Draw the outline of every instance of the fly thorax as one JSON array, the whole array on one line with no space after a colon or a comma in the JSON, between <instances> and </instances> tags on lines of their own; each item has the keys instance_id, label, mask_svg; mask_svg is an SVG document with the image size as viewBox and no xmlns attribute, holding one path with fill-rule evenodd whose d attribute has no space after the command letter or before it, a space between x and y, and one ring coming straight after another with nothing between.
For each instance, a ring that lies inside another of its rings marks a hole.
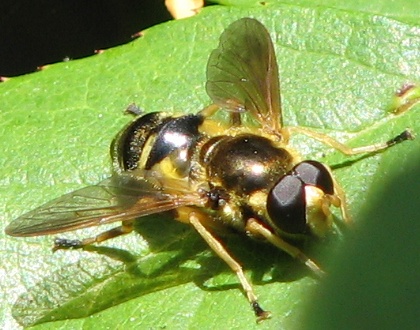
<instances>
[{"instance_id":1,"label":"fly thorax","mask_svg":"<svg viewBox=\"0 0 420 330\"><path fill-rule=\"evenodd\" d=\"M267 191L282 176L292 167L292 156L289 152L282 148L275 146L272 141L267 138L251 134L242 134L235 136L226 136L209 141L206 154L202 155L201 159L207 169L207 174L212 183L222 186L229 191L233 191L240 196L249 195L256 191L262 190Z\"/></svg>"}]
</instances>

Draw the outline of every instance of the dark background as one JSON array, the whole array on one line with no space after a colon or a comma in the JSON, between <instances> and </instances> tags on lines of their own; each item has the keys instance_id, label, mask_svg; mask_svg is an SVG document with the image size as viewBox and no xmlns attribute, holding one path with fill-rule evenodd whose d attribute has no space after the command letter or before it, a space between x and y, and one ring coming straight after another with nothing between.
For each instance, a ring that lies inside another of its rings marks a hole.
<instances>
[{"instance_id":1,"label":"dark background","mask_svg":"<svg viewBox=\"0 0 420 330\"><path fill-rule=\"evenodd\" d=\"M164 4L164 0L66 0L38 0L34 1L14 0L0 0L0 76L7 77L19 75L35 71L42 65L62 61L67 58L74 59L93 55L96 50L105 49L132 41L132 35L151 26L172 19Z\"/></svg>"}]
</instances>

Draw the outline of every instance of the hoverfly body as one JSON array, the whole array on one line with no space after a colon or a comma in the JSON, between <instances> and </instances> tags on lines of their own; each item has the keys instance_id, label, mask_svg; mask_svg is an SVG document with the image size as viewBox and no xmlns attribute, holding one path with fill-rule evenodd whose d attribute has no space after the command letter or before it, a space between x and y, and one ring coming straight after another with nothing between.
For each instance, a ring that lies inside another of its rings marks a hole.
<instances>
[{"instance_id":1,"label":"hoverfly body","mask_svg":"<svg viewBox=\"0 0 420 330\"><path fill-rule=\"evenodd\" d=\"M330 207L339 207L344 223L350 222L345 195L327 166L317 161L307 160L301 161L299 154L287 145L292 134L304 134L347 155L378 152L412 137L408 130L385 143L351 148L330 137L303 127L286 127L282 125L280 92L277 63L273 44L266 28L256 19L243 18L230 25L221 35L219 44L208 59L206 90L214 104L197 113L177 116L158 112L139 115L120 132L112 142L111 153L114 170L113 176L97 184L71 192L17 218L5 229L8 235L21 237L54 234L119 221L123 222L120 226L93 237L81 240L55 239L54 250L85 247L133 231L134 219L171 210L176 220L192 225L218 256L223 259L236 274L259 322L271 316L260 307L252 286L244 274L241 266L219 240L226 228L272 244L304 263L309 269L319 275L323 273L318 264L291 243L296 237L309 236L323 237L332 230L333 220ZM220 109L227 110L228 118L225 123L214 118ZM255 125L246 125L243 116L249 116Z\"/></svg>"}]
</instances>

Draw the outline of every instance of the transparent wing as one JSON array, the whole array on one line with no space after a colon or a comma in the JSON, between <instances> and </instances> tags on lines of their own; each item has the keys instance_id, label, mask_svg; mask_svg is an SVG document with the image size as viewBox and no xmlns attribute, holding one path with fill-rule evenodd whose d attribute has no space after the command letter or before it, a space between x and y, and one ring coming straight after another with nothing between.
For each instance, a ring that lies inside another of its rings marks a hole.
<instances>
[{"instance_id":1,"label":"transparent wing","mask_svg":"<svg viewBox=\"0 0 420 330\"><path fill-rule=\"evenodd\" d=\"M199 206L203 203L200 195L181 188L177 191L172 188L170 193L156 187L143 179L136 179L127 175L119 175L107 179L96 185L85 187L62 196L39 207L15 219L5 230L8 235L15 236L32 236L52 234L118 221L130 220L152 214L167 211L185 205L195 205ZM176 187L176 182L171 184Z\"/></svg>"},{"instance_id":2,"label":"transparent wing","mask_svg":"<svg viewBox=\"0 0 420 330\"><path fill-rule=\"evenodd\" d=\"M278 70L274 48L269 34L265 27L257 20L249 18L243 18L231 24L221 35L218 48L212 51L207 66L207 78L206 89L208 94L214 103L229 110L241 112L249 111L255 119L259 121L263 127L278 133L282 124Z\"/></svg>"}]
</instances>

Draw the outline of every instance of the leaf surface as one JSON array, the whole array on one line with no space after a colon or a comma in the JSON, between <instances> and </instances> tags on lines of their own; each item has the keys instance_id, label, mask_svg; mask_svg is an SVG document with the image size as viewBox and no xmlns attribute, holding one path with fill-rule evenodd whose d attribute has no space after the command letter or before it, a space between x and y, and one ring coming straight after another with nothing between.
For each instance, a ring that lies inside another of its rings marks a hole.
<instances>
[{"instance_id":1,"label":"leaf surface","mask_svg":"<svg viewBox=\"0 0 420 330\"><path fill-rule=\"evenodd\" d=\"M110 175L109 142L129 119L122 111L133 101L146 111L195 112L210 104L205 92L205 67L210 52L217 46L219 35L230 22L247 15L261 20L269 30L275 45L280 71L284 124L307 126L329 134L355 146L385 141L409 127L415 132L420 132L419 106L400 116L391 115L389 108L393 94L406 82L420 82L420 27L410 19L395 19L386 13L338 9L325 5L317 7L303 3L299 6L270 2L264 6L215 6L207 8L194 18L166 23L147 30L140 39L89 58L52 65L37 73L12 79L0 85L0 137L3 145L0 161L0 196L2 208L0 221L4 226L19 215L62 194L89 184L94 184ZM227 328L256 328L254 316L240 290L236 278L223 263L211 254L198 236L189 228L166 219L153 218L138 225L137 234L112 240L94 253L71 251L50 253L51 237L20 239L1 236L0 250L3 258L0 284L1 324L2 328L18 328L15 318L23 325L38 323L36 329L56 329L81 328L86 329L123 328L214 329L222 325ZM241 261L256 287L262 306L273 312L273 319L258 325L258 329L299 328L305 305L317 283L298 262L268 246L235 238L227 240L230 251ZM335 174L347 193L351 211L357 221L360 209L366 208L388 181L392 173L404 173L412 153L420 150L420 139L405 143L379 155L348 163L347 158L305 137L296 136L291 143L306 158L320 160L336 168ZM321 262L333 244L310 249ZM68 237L87 237L99 232L102 227L69 234Z\"/></svg>"}]
</instances>

